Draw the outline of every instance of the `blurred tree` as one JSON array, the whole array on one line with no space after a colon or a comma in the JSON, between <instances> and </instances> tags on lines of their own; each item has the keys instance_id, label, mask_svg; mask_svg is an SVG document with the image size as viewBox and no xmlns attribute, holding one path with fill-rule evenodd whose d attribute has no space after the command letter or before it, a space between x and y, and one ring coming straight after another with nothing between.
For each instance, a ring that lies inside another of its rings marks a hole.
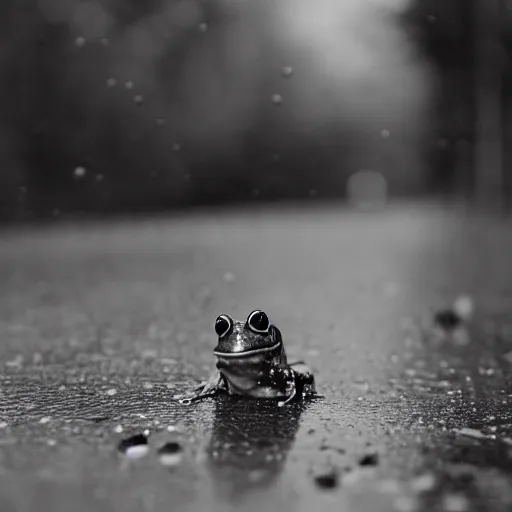
<instances>
[{"instance_id":1,"label":"blurred tree","mask_svg":"<svg viewBox=\"0 0 512 512\"><path fill-rule=\"evenodd\" d=\"M408 26L412 28L425 54L437 69L438 81L436 120L436 128L430 151L435 180L439 189L444 188L477 199L485 205L498 205L510 189L510 173L506 172L511 155L505 148L512 147L505 141L510 140L510 89L508 85L511 76L510 55L512 31L510 3L503 0L416 0L404 17Z\"/></svg>"},{"instance_id":2,"label":"blurred tree","mask_svg":"<svg viewBox=\"0 0 512 512\"><path fill-rule=\"evenodd\" d=\"M355 0L345 2L296 0L245 2L194 0L24 0L4 0L0 7L0 68L2 72L0 135L0 217L55 216L65 212L107 212L287 198L344 197L349 176L363 168L382 174L392 195L424 191L424 171L418 153L429 121L423 115L427 104L429 75L422 65L411 61L412 45L395 25L396 12L382 16L369 5Z\"/></svg>"},{"instance_id":3,"label":"blurred tree","mask_svg":"<svg viewBox=\"0 0 512 512\"><path fill-rule=\"evenodd\" d=\"M433 111L434 127L428 152L433 172L432 176L434 189L440 191L470 193L472 186L472 169L459 165L459 161L468 162L467 151L474 146L475 92L475 64L473 16L475 0L414 0L409 9L402 17L413 39L419 42L422 56L426 57L434 67L437 81L436 92L436 103ZM460 143L466 141L467 145Z\"/></svg>"}]
</instances>

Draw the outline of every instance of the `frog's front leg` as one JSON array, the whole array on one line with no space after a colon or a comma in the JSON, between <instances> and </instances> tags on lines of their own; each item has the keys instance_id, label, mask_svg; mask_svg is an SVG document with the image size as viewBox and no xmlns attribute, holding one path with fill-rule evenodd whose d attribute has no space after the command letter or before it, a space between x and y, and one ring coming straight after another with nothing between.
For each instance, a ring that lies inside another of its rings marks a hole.
<instances>
[{"instance_id":1,"label":"frog's front leg","mask_svg":"<svg viewBox=\"0 0 512 512\"><path fill-rule=\"evenodd\" d=\"M287 398L283 401L278 401L278 407L281 407L291 402L295 397L297 393L295 382L293 379L287 384L286 392L285 397Z\"/></svg>"},{"instance_id":2,"label":"frog's front leg","mask_svg":"<svg viewBox=\"0 0 512 512\"><path fill-rule=\"evenodd\" d=\"M278 402L279 407L283 406L289 403L298 395L303 398L316 395L315 379L313 374L303 362L298 362L291 365L288 370L291 374L291 378L287 376L286 400Z\"/></svg>"},{"instance_id":3,"label":"frog's front leg","mask_svg":"<svg viewBox=\"0 0 512 512\"><path fill-rule=\"evenodd\" d=\"M302 394L303 397L313 396L317 396L315 378L312 372L304 362L300 361L290 365L294 373L295 379L295 383L298 393Z\"/></svg>"},{"instance_id":4,"label":"frog's front leg","mask_svg":"<svg viewBox=\"0 0 512 512\"><path fill-rule=\"evenodd\" d=\"M194 401L208 397L222 390L226 390L225 382L219 370L215 370L208 380L196 388L194 392L173 397L183 404L189 404Z\"/></svg>"},{"instance_id":5,"label":"frog's front leg","mask_svg":"<svg viewBox=\"0 0 512 512\"><path fill-rule=\"evenodd\" d=\"M259 386L268 387L276 391L277 396L285 397L285 400L277 402L279 407L283 406L292 401L296 394L295 378L293 369L288 365L270 363L264 370L265 377L258 382Z\"/></svg>"}]
</instances>

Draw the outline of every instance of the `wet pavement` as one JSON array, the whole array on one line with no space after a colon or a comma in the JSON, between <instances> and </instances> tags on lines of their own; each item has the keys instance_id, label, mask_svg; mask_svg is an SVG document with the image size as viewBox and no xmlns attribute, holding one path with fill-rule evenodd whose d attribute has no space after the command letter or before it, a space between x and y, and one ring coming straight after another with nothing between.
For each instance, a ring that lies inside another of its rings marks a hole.
<instances>
[{"instance_id":1,"label":"wet pavement","mask_svg":"<svg viewBox=\"0 0 512 512\"><path fill-rule=\"evenodd\" d=\"M396 206L384 212L355 212L333 208L194 215L178 218L33 229L0 233L0 511L179 511L270 510L423 511L510 510L512 506L512 385L512 327L511 222L435 208ZM278 408L271 402L220 397L185 406L171 399L207 377L213 367L214 317L223 312L241 319L254 309L264 309L283 333L289 358L305 359L315 372L322 399ZM433 328L433 316L463 294L475 305L474 317L451 332Z\"/></svg>"}]
</instances>

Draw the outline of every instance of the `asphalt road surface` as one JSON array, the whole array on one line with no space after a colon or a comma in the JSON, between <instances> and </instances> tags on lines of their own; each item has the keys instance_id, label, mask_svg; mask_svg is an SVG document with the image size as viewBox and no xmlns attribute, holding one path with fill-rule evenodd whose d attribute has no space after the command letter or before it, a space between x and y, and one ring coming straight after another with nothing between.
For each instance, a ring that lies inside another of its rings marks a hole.
<instances>
[{"instance_id":1,"label":"asphalt road surface","mask_svg":"<svg viewBox=\"0 0 512 512\"><path fill-rule=\"evenodd\" d=\"M0 508L1 512L138 511L354 511L508 511L512 509L512 419L511 404L512 328L511 222L444 209L401 205L378 212L353 212L339 207L195 214L178 218L117 221L5 231L0 235ZM266 310L283 334L289 357L305 359L315 372L322 399L277 409L275 403L222 397L184 406L171 399L175 394L189 390L213 369L214 320L221 312L242 319L255 308ZM450 334L433 327L433 313L452 304L461 294L470 298L476 310L469 322ZM117 446L135 434L146 436L148 445L123 452ZM166 456L158 452L166 444Z\"/></svg>"}]
</instances>

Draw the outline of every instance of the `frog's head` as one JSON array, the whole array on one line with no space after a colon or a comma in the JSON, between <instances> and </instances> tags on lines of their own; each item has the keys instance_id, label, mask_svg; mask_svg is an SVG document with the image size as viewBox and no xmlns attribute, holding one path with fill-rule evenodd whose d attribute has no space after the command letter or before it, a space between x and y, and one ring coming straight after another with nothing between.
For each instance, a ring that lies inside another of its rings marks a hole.
<instances>
[{"instance_id":1,"label":"frog's head","mask_svg":"<svg viewBox=\"0 0 512 512\"><path fill-rule=\"evenodd\" d=\"M236 320L225 314L221 315L216 319L215 326L215 330L218 336L218 343L214 350L214 354L218 357L225 358L237 358L268 354L269 356L281 350L282 344L282 338L280 332L270 321L266 313L260 310L255 310L249 314L245 322Z\"/></svg>"}]
</instances>

